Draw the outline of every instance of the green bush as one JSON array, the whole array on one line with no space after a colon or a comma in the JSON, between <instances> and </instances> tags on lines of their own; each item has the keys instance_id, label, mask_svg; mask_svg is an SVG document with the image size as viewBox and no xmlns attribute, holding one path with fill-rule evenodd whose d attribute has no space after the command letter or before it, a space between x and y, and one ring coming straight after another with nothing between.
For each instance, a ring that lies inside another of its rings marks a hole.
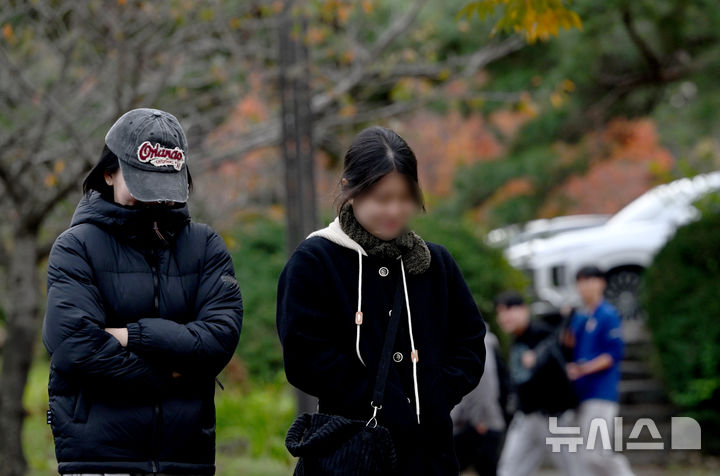
<instances>
[{"instance_id":1,"label":"green bush","mask_svg":"<svg viewBox=\"0 0 720 476\"><path fill-rule=\"evenodd\" d=\"M648 315L648 321L664 378L671 400L685 412L699 420L703 431L703 448L715 452L720 451L720 439L710 440L711 435L717 435L720 430L720 340L720 301L718 297L718 286L720 275L720 213L706 213L701 220L680 228L675 236L659 253L645 275L644 289L641 298Z\"/></svg>"},{"instance_id":2,"label":"green bush","mask_svg":"<svg viewBox=\"0 0 720 476\"><path fill-rule=\"evenodd\" d=\"M229 245L242 295L245 312L242 333L237 352L253 382L274 382L283 369L282 352L276 330L275 320L277 283L281 272L287 259L284 226L282 222L262 216L244 217L233 231L225 237Z\"/></svg>"},{"instance_id":3,"label":"green bush","mask_svg":"<svg viewBox=\"0 0 720 476\"><path fill-rule=\"evenodd\" d=\"M252 459L272 460L288 464L292 461L292 457L285 448L284 439L287 431L296 415L295 393L282 377L275 382L264 384L253 384L252 389L248 391L238 386L228 386L224 391L216 392L217 438L218 452L233 457L246 456Z\"/></svg>"},{"instance_id":4,"label":"green bush","mask_svg":"<svg viewBox=\"0 0 720 476\"><path fill-rule=\"evenodd\" d=\"M480 231L473 229L472 225L453 214L436 212L419 217L414 224L414 230L426 240L443 245L450 251L457 263L483 316L505 347L505 334L500 332L495 319L494 298L498 293L511 289L521 291L527 287L527 280L524 274L510 266L500 251L485 244Z\"/></svg>"}]
</instances>

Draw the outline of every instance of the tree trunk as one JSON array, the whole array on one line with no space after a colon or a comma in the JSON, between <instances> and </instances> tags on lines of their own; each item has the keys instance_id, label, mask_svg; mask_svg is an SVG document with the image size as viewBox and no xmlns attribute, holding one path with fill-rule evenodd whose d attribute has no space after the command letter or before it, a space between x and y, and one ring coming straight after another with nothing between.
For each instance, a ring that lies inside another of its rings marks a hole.
<instances>
[{"instance_id":1,"label":"tree trunk","mask_svg":"<svg viewBox=\"0 0 720 476\"><path fill-rule=\"evenodd\" d=\"M282 20L279 24L279 57L282 137L281 146L285 167L287 238L287 247L289 254L317 225L317 214L314 187L314 159L311 93L309 77L308 51L304 40L306 21L302 18L294 18L292 12L293 0L287 0ZM316 399L298 390L298 412L314 411L317 404Z\"/></svg>"},{"instance_id":2,"label":"tree trunk","mask_svg":"<svg viewBox=\"0 0 720 476\"><path fill-rule=\"evenodd\" d=\"M2 367L0 375L0 462L0 476L20 476L25 474L27 466L22 447L22 427L25 415L22 400L33 356L33 350L40 324L40 301L42 297L37 269L37 235L31 231L23 230L15 233L13 239L14 246L9 261L7 278L8 294L11 298L6 307L7 315L7 334L2 356Z\"/></svg>"}]
</instances>

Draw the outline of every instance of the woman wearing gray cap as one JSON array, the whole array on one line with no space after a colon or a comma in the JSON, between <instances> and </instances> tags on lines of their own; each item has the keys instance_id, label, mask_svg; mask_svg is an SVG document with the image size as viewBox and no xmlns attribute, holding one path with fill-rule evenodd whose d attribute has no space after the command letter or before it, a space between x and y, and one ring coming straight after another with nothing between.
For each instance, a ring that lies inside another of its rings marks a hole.
<instances>
[{"instance_id":1,"label":"woman wearing gray cap","mask_svg":"<svg viewBox=\"0 0 720 476\"><path fill-rule=\"evenodd\" d=\"M101 159L83 183L84 194L68 228L54 243L48 263L48 299L42 339L51 357L48 421L52 426L60 474L214 474L215 440L215 378L232 356L239 339L243 313L241 296L231 259L221 237L208 226L191 222L186 201L192 184L187 165L187 140L175 116L156 109L137 109L124 114L108 131Z\"/></svg>"}]
</instances>

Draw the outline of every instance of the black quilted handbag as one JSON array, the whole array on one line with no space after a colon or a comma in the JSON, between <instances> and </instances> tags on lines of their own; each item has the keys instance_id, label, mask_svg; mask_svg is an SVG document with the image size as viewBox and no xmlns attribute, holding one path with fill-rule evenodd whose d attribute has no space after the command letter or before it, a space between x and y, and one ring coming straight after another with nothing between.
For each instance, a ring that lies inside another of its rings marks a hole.
<instances>
[{"instance_id":1,"label":"black quilted handbag","mask_svg":"<svg viewBox=\"0 0 720 476\"><path fill-rule=\"evenodd\" d=\"M304 413L296 418L288 432L285 443L290 453L299 459L294 472L294 476L345 476L390 475L396 474L397 458L394 446L388 429L378 424L377 416L382 407L383 395L389 369L391 355L396 336L403 305L402 282L398 280L390 322L387 328L373 394L373 400L369 402L372 410L372 417L367 421L353 420L337 415Z\"/></svg>"}]
</instances>

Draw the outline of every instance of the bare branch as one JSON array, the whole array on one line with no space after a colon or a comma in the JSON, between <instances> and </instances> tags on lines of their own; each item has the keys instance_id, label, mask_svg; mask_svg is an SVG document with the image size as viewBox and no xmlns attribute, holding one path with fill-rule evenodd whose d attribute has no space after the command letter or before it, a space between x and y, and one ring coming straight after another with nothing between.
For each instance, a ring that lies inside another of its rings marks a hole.
<instances>
[{"instance_id":1,"label":"bare branch","mask_svg":"<svg viewBox=\"0 0 720 476\"><path fill-rule=\"evenodd\" d=\"M30 98L41 98L40 102L44 107L52 110L53 112L62 122L63 127L74 142L78 153L82 155L85 161L92 161L92 155L88 149L85 138L78 133L73 125L74 121L67 113L63 107L58 103L54 97L44 94L27 79L24 74L12 61L3 47L0 47L0 62L7 70L11 72L15 78L22 87L23 92Z\"/></svg>"},{"instance_id":2,"label":"bare branch","mask_svg":"<svg viewBox=\"0 0 720 476\"><path fill-rule=\"evenodd\" d=\"M367 54L363 54L361 58L356 61L348 75L341 79L328 93L316 95L312 101L312 110L316 113L321 111L332 103L336 99L351 89L360 82L365 75L367 70L375 59L380 56L389 45L398 37L407 30L414 21L427 0L416 0L408 11L395 20L383 33L372 47Z\"/></svg>"},{"instance_id":3,"label":"bare branch","mask_svg":"<svg viewBox=\"0 0 720 476\"><path fill-rule=\"evenodd\" d=\"M201 173L214 168L231 159L236 158L256 149L277 145L281 138L281 126L279 120L275 119L263 125L258 127L250 133L244 136L238 137L236 141L239 145L231 150L219 152L208 156L203 159L197 167Z\"/></svg>"},{"instance_id":4,"label":"bare branch","mask_svg":"<svg viewBox=\"0 0 720 476\"><path fill-rule=\"evenodd\" d=\"M0 180L3 184L6 190L12 199L14 203L18 203L22 198L23 194L21 190L18 189L18 184L10 174L6 167L0 161Z\"/></svg>"},{"instance_id":5,"label":"bare branch","mask_svg":"<svg viewBox=\"0 0 720 476\"><path fill-rule=\"evenodd\" d=\"M39 227L47 216L55 207L61 199L65 197L78 187L77 180L69 180L62 184L52 188L47 196L42 200L38 200L30 210L21 218L28 228Z\"/></svg>"},{"instance_id":6,"label":"bare branch","mask_svg":"<svg viewBox=\"0 0 720 476\"><path fill-rule=\"evenodd\" d=\"M54 240L38 244L36 253L39 260L43 260L49 256L51 250L54 243ZM54 233L53 236L57 236Z\"/></svg>"},{"instance_id":7,"label":"bare branch","mask_svg":"<svg viewBox=\"0 0 720 476\"><path fill-rule=\"evenodd\" d=\"M487 65L520 49L527 44L521 36L513 36L499 43L489 45L480 49L471 55L462 76L469 77Z\"/></svg>"},{"instance_id":8,"label":"bare branch","mask_svg":"<svg viewBox=\"0 0 720 476\"><path fill-rule=\"evenodd\" d=\"M633 17L630 9L630 5L626 4L622 9L622 20L629 37L636 46L647 63L653 78L660 80L662 76L662 69L660 61L657 56L637 31L633 22Z\"/></svg>"},{"instance_id":9,"label":"bare branch","mask_svg":"<svg viewBox=\"0 0 720 476\"><path fill-rule=\"evenodd\" d=\"M9 262L9 256L5 246L1 243L0 244L0 267L2 268L6 268Z\"/></svg>"},{"instance_id":10,"label":"bare branch","mask_svg":"<svg viewBox=\"0 0 720 476\"><path fill-rule=\"evenodd\" d=\"M400 102L360 112L352 116L342 117L328 110L315 112L320 118L317 124L319 138L337 128L400 115L415 109L438 97L436 93L410 101ZM236 138L237 147L204 157L197 168L201 172L211 170L229 160L235 159L255 149L277 145L281 138L280 121L274 120L266 123L247 134ZM486 46L469 55L451 59L447 64L427 65L425 69L414 71L415 75L420 73L435 77L442 71L451 66L456 67L465 65L462 75L470 76L488 64L512 53L523 47L525 43L518 37L512 37L499 43ZM473 95L492 101L517 101L519 97L518 93L485 92ZM362 70L363 75L378 74L376 70ZM400 72L412 73L409 67ZM324 107L329 107L331 103L327 103ZM359 80L369 79L365 76ZM321 94L317 96L329 97Z\"/></svg>"}]
</instances>

